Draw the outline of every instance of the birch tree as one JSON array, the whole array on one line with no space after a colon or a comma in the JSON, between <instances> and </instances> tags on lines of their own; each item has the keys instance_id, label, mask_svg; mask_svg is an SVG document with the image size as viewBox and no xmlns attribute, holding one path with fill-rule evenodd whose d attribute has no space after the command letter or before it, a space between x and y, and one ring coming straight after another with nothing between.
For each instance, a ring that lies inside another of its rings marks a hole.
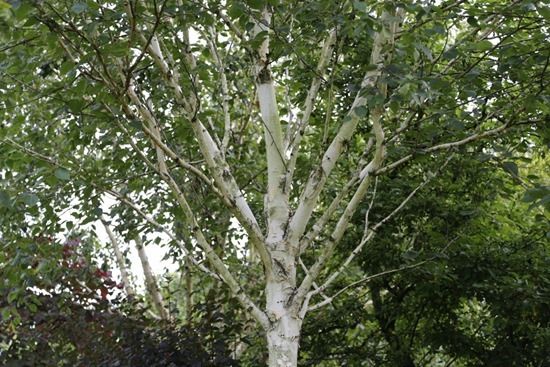
<instances>
[{"instance_id":1,"label":"birch tree","mask_svg":"<svg viewBox=\"0 0 550 367\"><path fill-rule=\"evenodd\" d=\"M334 285L379 231L411 200L475 142L481 151L492 152L505 140L523 144L530 135L548 136L548 23L550 8L543 1L450 1L307 1L298 3L272 0L223 1L137 0L117 2L91 1L1 1L2 14L1 81L3 177L23 187L24 192L4 187L0 197L4 211L14 211L20 204L40 227L59 231L59 214L70 209L78 227L106 217L127 240L159 231L174 249L197 270L224 284L266 334L269 367L297 366L302 322L309 312L326 306L343 290ZM422 171L419 184L374 224L368 216L379 195L391 195L378 185L378 178L390 174L399 180L401 168L420 161L438 162L438 170ZM363 238L336 265L333 256L356 215L363 215ZM264 292L254 292L245 278L263 282ZM22 231L3 220L2 235ZM112 198L118 203L103 214L101 201ZM363 214L357 208L367 203Z\"/></svg>"}]
</instances>

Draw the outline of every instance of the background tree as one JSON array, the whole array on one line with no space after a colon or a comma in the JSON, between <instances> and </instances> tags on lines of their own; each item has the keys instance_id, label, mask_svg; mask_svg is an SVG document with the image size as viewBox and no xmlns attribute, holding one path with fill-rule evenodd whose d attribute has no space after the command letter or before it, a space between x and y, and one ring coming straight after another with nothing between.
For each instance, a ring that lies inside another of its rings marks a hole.
<instances>
[{"instance_id":1,"label":"background tree","mask_svg":"<svg viewBox=\"0 0 550 367\"><path fill-rule=\"evenodd\" d=\"M3 15L2 82L4 121L2 132L3 180L11 185L1 192L2 210L15 216L2 220L2 235L10 242L27 234L14 220L18 214L32 224L31 235L61 233L60 212L69 211L75 220L65 223L66 229L78 228L106 216L125 239L146 238L162 231L174 254L225 285L266 334L270 366L295 366L303 320L307 313L331 304L333 297L356 283L340 283L370 241L378 238L414 197L446 174L454 161L472 152L472 143L484 141L476 153L489 154L504 146L516 152L548 140L547 48L549 7L541 2L446 1L441 3L407 1L361 2L320 1L296 3L280 1L179 2L167 1L110 3L75 1L1 2ZM375 282L371 292L378 323L400 358L408 353L387 327L394 319L376 310L384 301L381 286ZM547 189L541 185L530 188L531 200L547 202ZM433 218L412 217L401 228L430 225ZM362 237L341 254L345 233ZM102 203L108 196L120 203L103 214ZM517 164L505 161L501 164L518 177ZM390 208L378 205L380 198L396 199ZM362 216L361 229L354 226L356 215ZM386 243L382 251L392 254L392 243Z\"/></svg>"},{"instance_id":2,"label":"background tree","mask_svg":"<svg viewBox=\"0 0 550 367\"><path fill-rule=\"evenodd\" d=\"M534 366L547 363L547 358L541 351L548 348L548 332L550 325L543 311L549 302L546 265L548 261L548 221L541 210L519 202L524 190L510 171L487 168L498 164L498 157L489 158L474 153L451 165L446 174L417 196L385 228L363 253L356 268L348 272L340 287L357 281L356 286L339 295L324 312L314 312L304 328L302 361L304 365L375 365L379 366L452 365L527 365ZM535 153L534 162L520 164L521 177L530 176L539 161ZM345 256L345 247L354 246L361 237L360 232L348 237L341 247ZM386 196L377 205L393 207L396 197ZM387 185L402 188L403 181L395 181ZM368 275L379 273L384 275L372 278ZM331 343L332 340L345 340L340 343Z\"/></svg>"}]
</instances>

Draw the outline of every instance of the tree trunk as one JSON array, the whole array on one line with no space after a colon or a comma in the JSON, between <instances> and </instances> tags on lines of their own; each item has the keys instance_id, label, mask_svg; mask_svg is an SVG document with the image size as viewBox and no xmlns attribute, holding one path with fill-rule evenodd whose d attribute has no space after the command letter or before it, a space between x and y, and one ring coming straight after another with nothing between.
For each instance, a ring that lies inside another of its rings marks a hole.
<instances>
[{"instance_id":1,"label":"tree trunk","mask_svg":"<svg viewBox=\"0 0 550 367\"><path fill-rule=\"evenodd\" d=\"M288 317L281 320L279 324L267 333L268 348L269 354L269 358L268 367L295 367L297 366L299 343L300 323L296 318Z\"/></svg>"},{"instance_id":2,"label":"tree trunk","mask_svg":"<svg viewBox=\"0 0 550 367\"><path fill-rule=\"evenodd\" d=\"M281 274L275 275L275 279L269 280L266 285L266 289L267 313L271 323L266 332L269 355L268 367L293 367L297 366L299 343L302 321L299 317L297 309L293 305L292 301L295 279L295 267L287 262L286 263L285 269L290 270L283 278ZM279 269L283 269L281 265L278 265Z\"/></svg>"},{"instance_id":3,"label":"tree trunk","mask_svg":"<svg viewBox=\"0 0 550 367\"><path fill-rule=\"evenodd\" d=\"M102 218L101 220L108 235L110 239L119 269L121 273L122 282L127 296L131 298L135 296L135 292L131 285L130 280L129 272L126 266L124 255L122 253L118 244L118 242L107 221Z\"/></svg>"},{"instance_id":4,"label":"tree trunk","mask_svg":"<svg viewBox=\"0 0 550 367\"><path fill-rule=\"evenodd\" d=\"M154 306L162 319L166 321L169 317L168 312L164 306L164 302L162 296L158 287L155 275L153 273L150 265L141 239L138 234L135 238L136 246L143 270L145 279L145 284L151 298Z\"/></svg>"},{"instance_id":5,"label":"tree trunk","mask_svg":"<svg viewBox=\"0 0 550 367\"><path fill-rule=\"evenodd\" d=\"M190 327L192 322L193 302L193 282L191 268L191 262L188 255L185 260L185 265L186 269L185 276L185 303L186 317L187 323Z\"/></svg>"},{"instance_id":6,"label":"tree trunk","mask_svg":"<svg viewBox=\"0 0 550 367\"><path fill-rule=\"evenodd\" d=\"M266 332L269 355L268 367L293 367L297 366L299 344L299 340L302 323L297 314L285 305L286 301L285 293L281 288L281 284L270 283L267 288L271 288L271 292L268 293L268 303L267 305L268 313L272 318L272 323L270 327Z\"/></svg>"}]
</instances>

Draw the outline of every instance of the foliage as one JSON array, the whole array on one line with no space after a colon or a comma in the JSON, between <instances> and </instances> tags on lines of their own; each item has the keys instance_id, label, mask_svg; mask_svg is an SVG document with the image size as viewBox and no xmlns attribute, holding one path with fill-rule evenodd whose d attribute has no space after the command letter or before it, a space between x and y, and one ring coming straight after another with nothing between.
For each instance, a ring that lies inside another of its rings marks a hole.
<instances>
[{"instance_id":1,"label":"foliage","mask_svg":"<svg viewBox=\"0 0 550 367\"><path fill-rule=\"evenodd\" d=\"M547 214L519 202L523 191L516 178L504 170L496 171L486 169L493 164L489 161L480 162L474 155L453 164L438 182L412 200L365 252L360 261L361 266L349 274L352 280L394 269L405 268L400 272L387 274L363 283L342 296L330 309L315 313L304 328L302 364L326 366L339 365L420 366L442 362L460 366L539 366L548 363L550 321L546 311L550 302L548 265L550 261ZM398 198L385 195L373 212L373 216L393 208ZM351 246L361 238L359 233L345 241ZM390 186L403 186L403 181L393 181ZM521 171L525 174L531 170L526 167ZM331 340L344 340L338 344Z\"/></svg>"},{"instance_id":2,"label":"foliage","mask_svg":"<svg viewBox=\"0 0 550 367\"><path fill-rule=\"evenodd\" d=\"M302 325L302 363L361 365L488 364L534 365L546 362L548 287L548 212L550 201L547 148L550 142L549 49L550 8L547 1L520 0L422 1L354 1L218 0L200 1L0 0L0 225L3 323L9 329L9 359L52 348L71 363L113 364L121 355L132 358L118 363L229 363L225 334L239 352L241 362L252 365L268 363L294 365ZM163 290L174 324L158 325L141 314L140 303L118 301L108 267L96 238L96 223L106 217L120 240L131 242L137 237L160 244L177 263L184 281L168 281ZM54 237L65 232L71 240L89 232L77 250ZM89 342L79 346L72 333L82 328L89 332ZM36 340L41 332L52 333L47 346ZM58 317L49 311L61 313L67 322L56 328ZM268 339L258 342L259 325ZM512 296L522 301L506 302Z\"/></svg>"},{"instance_id":3,"label":"foliage","mask_svg":"<svg viewBox=\"0 0 550 367\"><path fill-rule=\"evenodd\" d=\"M230 356L229 335L234 335L236 326L227 327L230 323L210 308L217 303L211 302L202 310L203 302L198 303L195 311L198 322L186 326L173 323L161 322L149 316L147 310L138 299L124 299L119 292L113 291L120 285L115 285L109 272L96 266L91 252L86 253L85 248L91 244L81 239L72 239L61 245L52 238L42 237L20 242L16 254L4 253L11 261L2 260L0 275L4 281L0 287L2 316L0 327L3 331L0 341L0 363L4 366L170 366L237 366L236 362Z\"/></svg>"}]
</instances>

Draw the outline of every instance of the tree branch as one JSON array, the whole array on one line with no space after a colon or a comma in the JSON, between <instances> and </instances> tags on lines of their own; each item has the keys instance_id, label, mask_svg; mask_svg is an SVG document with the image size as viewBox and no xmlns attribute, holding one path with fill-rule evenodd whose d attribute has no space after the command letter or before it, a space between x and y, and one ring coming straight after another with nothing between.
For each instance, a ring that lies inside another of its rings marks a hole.
<instances>
[{"instance_id":1,"label":"tree branch","mask_svg":"<svg viewBox=\"0 0 550 367\"><path fill-rule=\"evenodd\" d=\"M180 86L179 79L179 74L175 68L171 68L165 59L160 48L156 35L147 49L149 54L162 73L165 82L174 92L174 97L178 105L183 107L185 115L190 119L192 127L206 162L220 191L226 198L225 203L230 203L229 208L233 210L237 218L251 239L252 243L256 248L264 265L267 269L271 268L270 256L263 244L263 235L255 217L231 172L230 168L218 146L203 124L196 115L197 101L193 98L186 98ZM186 56L190 62L195 63L194 56L186 49ZM142 43L145 37L141 34Z\"/></svg>"},{"instance_id":2,"label":"tree branch","mask_svg":"<svg viewBox=\"0 0 550 367\"><path fill-rule=\"evenodd\" d=\"M307 311L313 311L318 309L331 303L335 298L344 293L348 290L355 287L359 285L370 281L374 279L382 276L416 268L421 266L438 258L442 254L446 251L446 249L459 237L454 237L440 252L440 253L422 261L409 265L398 268L385 271L365 277L357 281L351 283L341 289L331 296L326 298L322 301L314 305L308 307Z\"/></svg>"},{"instance_id":3,"label":"tree branch","mask_svg":"<svg viewBox=\"0 0 550 367\"><path fill-rule=\"evenodd\" d=\"M336 40L337 31L335 27L329 33L323 42L315 75L312 81L302 109L302 117L294 124L289 124L284 144L285 152L290 151L290 156L286 176L286 192L289 192L299 151L300 142L304 134L314 107L316 98L322 81L322 76L325 72L333 51Z\"/></svg>"},{"instance_id":4,"label":"tree branch","mask_svg":"<svg viewBox=\"0 0 550 367\"><path fill-rule=\"evenodd\" d=\"M457 141L439 144L425 149L420 150L418 153L406 155L406 156L373 172L374 175L380 175L390 171L407 162L411 160L415 157L420 154L425 154L442 150L447 150L456 147L464 145L477 140L492 136L497 135L513 126L508 122L499 127L475 134L469 136L463 139Z\"/></svg>"},{"instance_id":5,"label":"tree branch","mask_svg":"<svg viewBox=\"0 0 550 367\"><path fill-rule=\"evenodd\" d=\"M311 297L326 289L344 270L369 241L376 235L376 231L385 223L388 221L406 205L415 194L432 180L438 174L428 174L425 180L412 191L391 213L370 229L370 233L365 227L365 233L361 241L346 259L338 268L335 272L330 275L327 279L318 289L308 292L304 298L304 302L301 309L305 316L308 308L308 303ZM332 253L335 246L341 237L335 236L335 232L337 232L338 226L337 226L319 258L310 269L310 277L306 276L298 291L298 296L304 292L303 289L309 290L311 283L320 272L321 268ZM451 154L437 172L442 171L453 157Z\"/></svg>"},{"instance_id":6,"label":"tree branch","mask_svg":"<svg viewBox=\"0 0 550 367\"><path fill-rule=\"evenodd\" d=\"M381 74L380 70L383 63L382 46L389 42L393 42L393 39L398 31L398 23L394 20L389 22L389 28L388 32L379 32L375 35L371 57L371 64L377 65L377 70L368 71L365 76L361 84L361 87L337 134L323 156L321 163L311 174L300 197L300 202L290 222L289 229L289 242L296 242L302 236L313 211L315 207L319 196L326 182L327 178L330 174L346 145L352 136L363 114L357 112L362 108L366 108L367 99L364 94L366 89L375 87ZM375 132L379 130L373 125ZM388 15L385 13L384 18Z\"/></svg>"},{"instance_id":7,"label":"tree branch","mask_svg":"<svg viewBox=\"0 0 550 367\"><path fill-rule=\"evenodd\" d=\"M157 280L152 270L146 253L143 244L139 235L136 235L135 240L136 248L139 256L143 271L145 280L146 288L158 313L163 320L168 320L169 316L168 312L165 307L163 298L160 292L158 287Z\"/></svg>"},{"instance_id":8,"label":"tree branch","mask_svg":"<svg viewBox=\"0 0 550 367\"><path fill-rule=\"evenodd\" d=\"M117 240L109 225L108 221L102 216L101 221L110 240L115 256L121 275L123 285L126 292L127 296L132 297L136 294L131 284L129 274L124 257L121 251Z\"/></svg>"},{"instance_id":9,"label":"tree branch","mask_svg":"<svg viewBox=\"0 0 550 367\"><path fill-rule=\"evenodd\" d=\"M218 70L220 80L222 95L221 94L222 102L222 108L224 116L224 133L220 147L221 152L224 157L228 147L232 129L231 126L231 119L229 105L229 100L230 100L228 84L223 62L218 49L216 46L217 35L215 30L213 27L209 27L210 37L205 37Z\"/></svg>"}]
</instances>

